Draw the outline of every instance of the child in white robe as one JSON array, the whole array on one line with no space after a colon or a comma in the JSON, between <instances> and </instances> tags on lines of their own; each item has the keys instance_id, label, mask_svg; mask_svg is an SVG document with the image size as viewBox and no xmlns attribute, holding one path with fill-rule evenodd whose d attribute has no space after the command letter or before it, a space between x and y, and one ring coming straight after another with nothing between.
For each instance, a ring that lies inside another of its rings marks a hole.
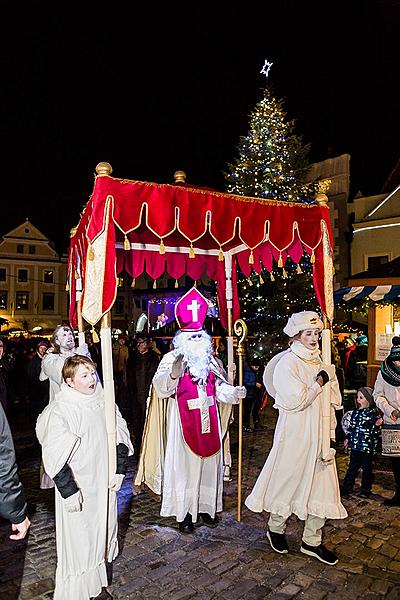
<instances>
[{"instance_id":1,"label":"child in white robe","mask_svg":"<svg viewBox=\"0 0 400 600\"><path fill-rule=\"evenodd\" d=\"M42 447L43 461L46 471L56 483L56 526L57 564L54 600L88 600L95 597L112 598L105 589L108 584L107 579L106 562L110 562L118 555L117 528L117 505L116 492L120 489L127 466L127 458L133 450L126 424L117 410L116 415L117 445L117 472L109 483L107 437L104 409L104 392L98 380L94 363L87 357L76 355L66 359L62 372L64 381L58 394L38 418L36 432Z\"/></svg>"}]
</instances>

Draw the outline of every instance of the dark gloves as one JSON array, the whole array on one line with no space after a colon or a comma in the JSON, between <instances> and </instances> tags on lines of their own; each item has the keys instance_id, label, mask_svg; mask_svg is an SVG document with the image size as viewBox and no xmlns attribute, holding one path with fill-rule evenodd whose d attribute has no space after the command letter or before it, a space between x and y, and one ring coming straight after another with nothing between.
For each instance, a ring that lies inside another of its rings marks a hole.
<instances>
[{"instance_id":1,"label":"dark gloves","mask_svg":"<svg viewBox=\"0 0 400 600\"><path fill-rule=\"evenodd\" d=\"M320 377L321 377L323 381L323 385L324 385L329 382L329 376L327 372L323 370L322 370L317 374L317 378Z\"/></svg>"},{"instance_id":2,"label":"dark gloves","mask_svg":"<svg viewBox=\"0 0 400 600\"><path fill-rule=\"evenodd\" d=\"M117 445L117 460L116 473L119 474L125 475L128 467L128 457L129 451L128 447L124 444L121 443Z\"/></svg>"},{"instance_id":3,"label":"dark gloves","mask_svg":"<svg viewBox=\"0 0 400 600\"><path fill-rule=\"evenodd\" d=\"M58 474L53 477L54 482L63 499L68 498L79 491L79 489L76 483L73 475L71 469L68 464L65 464Z\"/></svg>"}]
</instances>

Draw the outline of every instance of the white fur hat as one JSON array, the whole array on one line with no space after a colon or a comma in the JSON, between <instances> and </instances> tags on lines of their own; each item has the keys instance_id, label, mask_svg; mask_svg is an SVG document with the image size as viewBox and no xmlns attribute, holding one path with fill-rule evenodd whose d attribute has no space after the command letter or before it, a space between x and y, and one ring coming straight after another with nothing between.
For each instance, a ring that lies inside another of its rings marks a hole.
<instances>
[{"instance_id":1,"label":"white fur hat","mask_svg":"<svg viewBox=\"0 0 400 600\"><path fill-rule=\"evenodd\" d=\"M304 311L292 314L283 330L284 333L290 337L293 337L299 333L300 331L312 329L323 329L323 324L320 318L316 312L310 311Z\"/></svg>"}]
</instances>

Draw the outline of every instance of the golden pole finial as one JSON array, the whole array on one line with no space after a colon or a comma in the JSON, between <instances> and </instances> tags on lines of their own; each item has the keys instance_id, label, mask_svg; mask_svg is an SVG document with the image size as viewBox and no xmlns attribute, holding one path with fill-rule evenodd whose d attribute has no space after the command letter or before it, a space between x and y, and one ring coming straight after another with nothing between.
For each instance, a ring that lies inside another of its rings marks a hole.
<instances>
[{"instance_id":1,"label":"golden pole finial","mask_svg":"<svg viewBox=\"0 0 400 600\"><path fill-rule=\"evenodd\" d=\"M325 205L327 204L329 200L327 194L328 191L333 180L329 179L323 179L317 182L317 191L315 199L317 203L321 205Z\"/></svg>"},{"instance_id":2,"label":"golden pole finial","mask_svg":"<svg viewBox=\"0 0 400 600\"><path fill-rule=\"evenodd\" d=\"M99 162L95 169L97 176L110 176L113 171L111 164L107 162Z\"/></svg>"},{"instance_id":3,"label":"golden pole finial","mask_svg":"<svg viewBox=\"0 0 400 600\"><path fill-rule=\"evenodd\" d=\"M174 179L175 183L185 183L186 181L186 174L184 171L180 170L179 170L174 173Z\"/></svg>"}]
</instances>

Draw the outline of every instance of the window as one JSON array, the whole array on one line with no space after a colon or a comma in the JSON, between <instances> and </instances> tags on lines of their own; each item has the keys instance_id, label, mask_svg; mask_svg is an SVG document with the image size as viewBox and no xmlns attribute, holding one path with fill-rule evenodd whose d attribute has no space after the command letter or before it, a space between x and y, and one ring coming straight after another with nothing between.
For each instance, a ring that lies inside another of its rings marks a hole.
<instances>
[{"instance_id":1,"label":"window","mask_svg":"<svg viewBox=\"0 0 400 600\"><path fill-rule=\"evenodd\" d=\"M43 293L42 309L45 311L54 311L54 293Z\"/></svg>"},{"instance_id":2,"label":"window","mask_svg":"<svg viewBox=\"0 0 400 600\"><path fill-rule=\"evenodd\" d=\"M31 255L36 253L36 246L30 245L29 246L29 254L31 254Z\"/></svg>"},{"instance_id":3,"label":"window","mask_svg":"<svg viewBox=\"0 0 400 600\"><path fill-rule=\"evenodd\" d=\"M53 271L44 271L44 283L53 283L54 279L54 275Z\"/></svg>"},{"instance_id":4,"label":"window","mask_svg":"<svg viewBox=\"0 0 400 600\"><path fill-rule=\"evenodd\" d=\"M0 309L4 309L7 310L7 306L8 292L6 291L0 291Z\"/></svg>"},{"instance_id":5,"label":"window","mask_svg":"<svg viewBox=\"0 0 400 600\"><path fill-rule=\"evenodd\" d=\"M117 297L115 303L114 307L115 309L115 313L116 315L120 315L124 313L124 298L122 297Z\"/></svg>"},{"instance_id":6,"label":"window","mask_svg":"<svg viewBox=\"0 0 400 600\"><path fill-rule=\"evenodd\" d=\"M383 255L379 256L369 256L368 259L368 270L372 270L379 269L380 266L389 262L389 258L388 255Z\"/></svg>"},{"instance_id":7,"label":"window","mask_svg":"<svg viewBox=\"0 0 400 600\"><path fill-rule=\"evenodd\" d=\"M18 272L18 282L22 282L24 283L28 282L28 270L26 269L19 269Z\"/></svg>"},{"instance_id":8,"label":"window","mask_svg":"<svg viewBox=\"0 0 400 600\"><path fill-rule=\"evenodd\" d=\"M16 292L16 310L28 310L29 306L29 292Z\"/></svg>"},{"instance_id":9,"label":"window","mask_svg":"<svg viewBox=\"0 0 400 600\"><path fill-rule=\"evenodd\" d=\"M6 268L0 268L0 281L6 281L6 279L7 273Z\"/></svg>"},{"instance_id":10,"label":"window","mask_svg":"<svg viewBox=\"0 0 400 600\"><path fill-rule=\"evenodd\" d=\"M17 253L23 253L24 251L24 245L22 244L17 244Z\"/></svg>"}]
</instances>

